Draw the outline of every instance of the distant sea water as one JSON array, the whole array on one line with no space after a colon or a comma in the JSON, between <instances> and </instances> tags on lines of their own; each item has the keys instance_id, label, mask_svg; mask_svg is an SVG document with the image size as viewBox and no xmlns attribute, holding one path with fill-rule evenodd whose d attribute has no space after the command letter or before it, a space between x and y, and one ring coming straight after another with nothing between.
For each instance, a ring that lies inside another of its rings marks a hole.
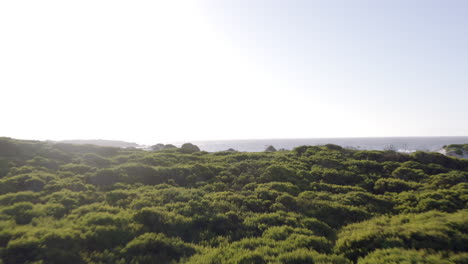
<instances>
[{"instance_id":1,"label":"distant sea water","mask_svg":"<svg viewBox=\"0 0 468 264\"><path fill-rule=\"evenodd\" d=\"M436 151L442 148L444 145L468 143L468 136L464 137L391 137L369 138L321 138L299 139L272 139L250 140L231 140L209 141L195 141L191 143L199 146L203 151L214 152L227 150L231 148L238 151L247 152L257 152L264 151L268 145L274 146L277 150L282 149L290 150L296 147L304 145L316 145L335 144L347 148L351 148L361 150L385 150L392 149L400 152L429 151Z\"/></svg>"}]
</instances>

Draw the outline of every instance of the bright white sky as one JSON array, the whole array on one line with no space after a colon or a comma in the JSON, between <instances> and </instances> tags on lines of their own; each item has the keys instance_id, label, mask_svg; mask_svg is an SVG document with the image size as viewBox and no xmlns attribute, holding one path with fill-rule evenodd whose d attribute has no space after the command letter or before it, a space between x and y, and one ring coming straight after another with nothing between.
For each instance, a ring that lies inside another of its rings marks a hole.
<instances>
[{"instance_id":1,"label":"bright white sky","mask_svg":"<svg viewBox=\"0 0 468 264\"><path fill-rule=\"evenodd\" d=\"M389 8L382 6L372 6L366 1L357 1L368 7L345 10L336 4L318 1L312 6L306 1L294 1L289 7L286 1L220 1L87 1L0 1L0 136L29 139L116 139L148 144L160 142L227 139L394 136L468 136L466 99L468 99L466 70L467 58L466 19L443 25L439 23L444 17L436 18L428 23L436 26L435 33L451 29L453 34L442 40L433 35L439 46L430 44L429 34L421 33L417 26L394 25L372 20ZM382 44L373 33L385 30L390 44ZM407 9L402 15L427 17L432 11L424 10L410 15ZM453 19L451 11L463 13L457 5L452 5L445 14ZM409 29L410 39L398 34L400 27ZM385 14L390 21L401 10L397 8ZM362 12L374 14L365 21ZM419 42L428 43L421 49L416 47ZM458 48L457 55L446 53Z\"/></svg>"}]
</instances>

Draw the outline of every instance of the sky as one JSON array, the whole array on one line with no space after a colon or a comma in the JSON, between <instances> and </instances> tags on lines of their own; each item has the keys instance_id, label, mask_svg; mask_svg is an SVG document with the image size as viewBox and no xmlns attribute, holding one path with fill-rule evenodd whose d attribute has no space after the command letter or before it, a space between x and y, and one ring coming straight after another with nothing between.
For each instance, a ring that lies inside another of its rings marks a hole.
<instances>
[{"instance_id":1,"label":"sky","mask_svg":"<svg viewBox=\"0 0 468 264\"><path fill-rule=\"evenodd\" d=\"M148 144L163 142L232 139L347 137L433 136L468 136L468 2L463 0L394 0L390 1L356 0L291 1L267 0L156 1L86 0L76 1L0 1L0 136L24 139L53 140L76 139L112 139Z\"/></svg>"}]
</instances>

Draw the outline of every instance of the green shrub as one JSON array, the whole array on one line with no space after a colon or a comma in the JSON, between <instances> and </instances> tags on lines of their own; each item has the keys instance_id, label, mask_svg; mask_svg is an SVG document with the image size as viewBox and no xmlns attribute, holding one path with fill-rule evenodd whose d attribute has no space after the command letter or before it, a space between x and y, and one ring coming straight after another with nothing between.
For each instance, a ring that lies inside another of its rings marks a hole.
<instances>
[{"instance_id":1,"label":"green shrub","mask_svg":"<svg viewBox=\"0 0 468 264\"><path fill-rule=\"evenodd\" d=\"M338 235L338 239L335 246L335 251L353 260L363 257L374 250L379 249L398 247L400 248L415 249L449 250L457 252L468 250L468 238L466 235L466 226L468 226L468 212L463 211L451 214L435 212L431 212L420 214L404 214L391 217L385 216L376 218L359 223L352 224L343 228Z\"/></svg>"},{"instance_id":2,"label":"green shrub","mask_svg":"<svg viewBox=\"0 0 468 264\"><path fill-rule=\"evenodd\" d=\"M146 233L137 237L128 243L121 251L122 254L129 262L136 257L140 257L145 256L154 261L161 263L166 263L174 260L178 260L182 257L190 256L196 253L196 249L192 245L188 244L177 238L169 238L162 234L150 233Z\"/></svg>"},{"instance_id":3,"label":"green shrub","mask_svg":"<svg viewBox=\"0 0 468 264\"><path fill-rule=\"evenodd\" d=\"M386 179L380 179L375 182L374 187L374 191L379 194L383 194L387 192L393 192L398 193L411 190L415 190L423 186L419 184L414 182L404 181L406 180L388 178Z\"/></svg>"},{"instance_id":4,"label":"green shrub","mask_svg":"<svg viewBox=\"0 0 468 264\"><path fill-rule=\"evenodd\" d=\"M447 259L440 254L436 254L427 252L423 250L412 250L397 248L392 248L390 249L379 249L369 254L365 257L359 259L357 263L360 264L401 263L407 263L430 264L455 264L455 263Z\"/></svg>"}]
</instances>

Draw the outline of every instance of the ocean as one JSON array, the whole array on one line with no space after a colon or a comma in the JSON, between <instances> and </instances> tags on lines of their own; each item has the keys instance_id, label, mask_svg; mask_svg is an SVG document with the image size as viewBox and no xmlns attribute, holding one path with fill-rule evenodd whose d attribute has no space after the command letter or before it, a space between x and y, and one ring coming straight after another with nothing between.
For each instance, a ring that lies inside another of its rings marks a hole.
<instances>
[{"instance_id":1,"label":"ocean","mask_svg":"<svg viewBox=\"0 0 468 264\"><path fill-rule=\"evenodd\" d=\"M400 152L429 151L436 151L442 148L444 145L468 143L468 136L464 137L392 137L358 138L321 138L299 139L270 139L248 140L231 140L209 141L194 141L192 143L200 147L201 150L212 152L223 151L231 148L243 152L257 152L264 151L268 145L274 146L277 150L282 149L290 150L296 147L304 145L316 145L335 144L343 147L361 150L395 150Z\"/></svg>"}]
</instances>

